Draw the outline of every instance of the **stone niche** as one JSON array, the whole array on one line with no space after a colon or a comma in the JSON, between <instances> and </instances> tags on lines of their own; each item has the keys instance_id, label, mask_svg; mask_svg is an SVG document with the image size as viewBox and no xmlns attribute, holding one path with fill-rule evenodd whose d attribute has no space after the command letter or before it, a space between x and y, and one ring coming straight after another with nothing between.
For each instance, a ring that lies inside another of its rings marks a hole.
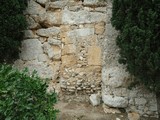
<instances>
[{"instance_id":1,"label":"stone niche","mask_svg":"<svg viewBox=\"0 0 160 120\"><path fill-rule=\"evenodd\" d=\"M85 1L77 0L30 0L28 3L28 7L24 14L28 22L28 28L24 32L25 34L21 49L20 58L13 63L17 68L21 69L28 67L30 71L36 70L41 78L48 78L51 80L50 84L51 90L56 89L57 93L65 95L84 95L88 96L94 93L101 94L103 102L109 107L124 108L131 114L146 116L158 117L157 107L157 103L155 94L149 92L140 87L135 88L131 90L127 89L132 77L125 70L125 66L120 65L118 62L118 48L116 45L115 40L118 33L112 26L110 20L112 13L112 4L111 0L107 0L104 2L97 0L83 0Z\"/></svg>"}]
</instances>

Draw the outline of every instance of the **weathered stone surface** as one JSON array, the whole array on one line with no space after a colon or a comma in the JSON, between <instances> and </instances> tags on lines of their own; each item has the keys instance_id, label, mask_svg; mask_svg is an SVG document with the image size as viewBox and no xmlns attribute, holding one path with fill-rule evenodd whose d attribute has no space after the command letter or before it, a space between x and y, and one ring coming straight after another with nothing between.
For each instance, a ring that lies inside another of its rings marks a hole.
<instances>
[{"instance_id":1,"label":"weathered stone surface","mask_svg":"<svg viewBox=\"0 0 160 120\"><path fill-rule=\"evenodd\" d=\"M44 6L49 0L37 0L35 1Z\"/></svg>"},{"instance_id":2,"label":"weathered stone surface","mask_svg":"<svg viewBox=\"0 0 160 120\"><path fill-rule=\"evenodd\" d=\"M36 70L38 75L42 78L47 78L52 79L53 72L53 68L52 67L47 65L48 64L41 62L39 62L36 60L32 61L29 61L25 63L24 67L27 67L31 73L32 72L35 70Z\"/></svg>"},{"instance_id":3,"label":"weathered stone surface","mask_svg":"<svg viewBox=\"0 0 160 120\"><path fill-rule=\"evenodd\" d=\"M84 0L83 4L86 5L94 5L98 3L100 1L98 0Z\"/></svg>"},{"instance_id":4,"label":"weathered stone surface","mask_svg":"<svg viewBox=\"0 0 160 120\"><path fill-rule=\"evenodd\" d=\"M27 25L29 26L26 26L30 29L36 29L40 28L39 22L38 24L32 17L28 16L27 18L26 16Z\"/></svg>"},{"instance_id":5,"label":"weathered stone surface","mask_svg":"<svg viewBox=\"0 0 160 120\"><path fill-rule=\"evenodd\" d=\"M65 45L62 50L62 55L70 54L74 54L75 53L76 55L76 46L73 44L67 44L69 45Z\"/></svg>"},{"instance_id":6,"label":"weathered stone surface","mask_svg":"<svg viewBox=\"0 0 160 120\"><path fill-rule=\"evenodd\" d=\"M132 112L133 113L128 113L128 119L131 120L140 120L140 115L138 113Z\"/></svg>"},{"instance_id":7,"label":"weathered stone surface","mask_svg":"<svg viewBox=\"0 0 160 120\"><path fill-rule=\"evenodd\" d=\"M146 99L142 98L135 98L135 104L140 105L145 105L147 103Z\"/></svg>"},{"instance_id":8,"label":"weathered stone surface","mask_svg":"<svg viewBox=\"0 0 160 120\"><path fill-rule=\"evenodd\" d=\"M44 16L43 15L44 19L40 21L42 21L41 24L46 27L51 27L55 25L60 25L62 20L60 19L62 19L61 16L61 12L47 12Z\"/></svg>"},{"instance_id":9,"label":"weathered stone surface","mask_svg":"<svg viewBox=\"0 0 160 120\"><path fill-rule=\"evenodd\" d=\"M93 0L84 0L83 5L88 6L105 6L106 4L106 2L105 1Z\"/></svg>"},{"instance_id":10,"label":"weathered stone surface","mask_svg":"<svg viewBox=\"0 0 160 120\"><path fill-rule=\"evenodd\" d=\"M96 46L90 46L92 47L88 47L88 65L101 65L101 48Z\"/></svg>"},{"instance_id":11,"label":"weathered stone surface","mask_svg":"<svg viewBox=\"0 0 160 120\"><path fill-rule=\"evenodd\" d=\"M128 102L127 98L114 96L110 95L108 95L102 94L102 99L105 104L111 107L124 108L126 108L128 106Z\"/></svg>"},{"instance_id":12,"label":"weathered stone surface","mask_svg":"<svg viewBox=\"0 0 160 120\"><path fill-rule=\"evenodd\" d=\"M61 43L62 45L61 41L50 37L49 39L48 37L48 43L51 45L56 45L60 47L61 47Z\"/></svg>"},{"instance_id":13,"label":"weathered stone surface","mask_svg":"<svg viewBox=\"0 0 160 120\"><path fill-rule=\"evenodd\" d=\"M103 22L99 22L101 23L97 23L95 26L95 33L98 34L103 34L105 29L105 23Z\"/></svg>"},{"instance_id":14,"label":"weathered stone surface","mask_svg":"<svg viewBox=\"0 0 160 120\"><path fill-rule=\"evenodd\" d=\"M102 13L96 12L90 12L83 10L84 11L73 12L66 10L64 10L62 14L62 23L65 24L75 24L90 23L99 22L104 21L105 23L106 19L106 15Z\"/></svg>"},{"instance_id":15,"label":"weathered stone surface","mask_svg":"<svg viewBox=\"0 0 160 120\"><path fill-rule=\"evenodd\" d=\"M90 101L93 106L101 105L100 104L100 100L101 102L100 95L98 94L93 94L89 97L90 99Z\"/></svg>"},{"instance_id":16,"label":"weathered stone surface","mask_svg":"<svg viewBox=\"0 0 160 120\"><path fill-rule=\"evenodd\" d=\"M67 45L68 44L72 44L76 43L76 37L64 37L63 39L62 37L62 42Z\"/></svg>"},{"instance_id":17,"label":"weathered stone surface","mask_svg":"<svg viewBox=\"0 0 160 120\"><path fill-rule=\"evenodd\" d=\"M70 25L61 25L60 28L61 32L66 32L71 30L71 29Z\"/></svg>"},{"instance_id":18,"label":"weathered stone surface","mask_svg":"<svg viewBox=\"0 0 160 120\"><path fill-rule=\"evenodd\" d=\"M48 55L50 59L59 60L61 57L61 51L60 47L56 46L52 46L52 47L48 49Z\"/></svg>"},{"instance_id":19,"label":"weathered stone surface","mask_svg":"<svg viewBox=\"0 0 160 120\"><path fill-rule=\"evenodd\" d=\"M75 55L65 55L63 56L62 57L62 66L67 67L75 65L77 61L75 60L77 59Z\"/></svg>"},{"instance_id":20,"label":"weathered stone surface","mask_svg":"<svg viewBox=\"0 0 160 120\"><path fill-rule=\"evenodd\" d=\"M68 1L69 0L60 0L62 1L49 2L46 4L46 10L49 10L54 11L56 9L61 9L65 7Z\"/></svg>"},{"instance_id":21,"label":"weathered stone surface","mask_svg":"<svg viewBox=\"0 0 160 120\"><path fill-rule=\"evenodd\" d=\"M119 87L128 86L130 82L131 82L129 73L126 72L125 69L124 69L120 67L114 67L110 68L103 68L102 73L102 80L105 85L111 86L115 88Z\"/></svg>"},{"instance_id":22,"label":"weathered stone surface","mask_svg":"<svg viewBox=\"0 0 160 120\"><path fill-rule=\"evenodd\" d=\"M39 37L31 30L25 30L24 33L24 39L28 39L37 38Z\"/></svg>"},{"instance_id":23,"label":"weathered stone surface","mask_svg":"<svg viewBox=\"0 0 160 120\"><path fill-rule=\"evenodd\" d=\"M43 49L44 53L48 53L48 51L51 47L51 45L47 42L46 41L43 45Z\"/></svg>"},{"instance_id":24,"label":"weathered stone surface","mask_svg":"<svg viewBox=\"0 0 160 120\"><path fill-rule=\"evenodd\" d=\"M21 49L20 58L23 60L32 60L37 59L37 58L39 54L43 54L42 46L41 42L37 39L26 39L28 40L24 40L22 43L22 48Z\"/></svg>"},{"instance_id":25,"label":"weathered stone surface","mask_svg":"<svg viewBox=\"0 0 160 120\"><path fill-rule=\"evenodd\" d=\"M92 28L81 28L83 29L78 29L70 31L67 33L68 37L73 37L78 36L82 37L85 36L94 35L94 29Z\"/></svg>"},{"instance_id":26,"label":"weathered stone surface","mask_svg":"<svg viewBox=\"0 0 160 120\"><path fill-rule=\"evenodd\" d=\"M35 15L44 14L46 12L45 8L44 8L40 5L34 1L33 0L29 0L28 2L28 6L25 12L23 13L28 14Z\"/></svg>"},{"instance_id":27,"label":"weathered stone surface","mask_svg":"<svg viewBox=\"0 0 160 120\"><path fill-rule=\"evenodd\" d=\"M47 55L45 54L40 54L38 57L38 61L41 62L47 62L49 59Z\"/></svg>"},{"instance_id":28,"label":"weathered stone surface","mask_svg":"<svg viewBox=\"0 0 160 120\"><path fill-rule=\"evenodd\" d=\"M23 67L23 66L25 62L20 59L19 59L14 62L14 66L19 70L25 69Z\"/></svg>"},{"instance_id":29,"label":"weathered stone surface","mask_svg":"<svg viewBox=\"0 0 160 120\"><path fill-rule=\"evenodd\" d=\"M57 27L50 27L52 28L43 29L39 29L36 31L37 35L44 37L49 37L52 36L50 37L54 36L58 35L58 34L60 31L61 30Z\"/></svg>"}]
</instances>

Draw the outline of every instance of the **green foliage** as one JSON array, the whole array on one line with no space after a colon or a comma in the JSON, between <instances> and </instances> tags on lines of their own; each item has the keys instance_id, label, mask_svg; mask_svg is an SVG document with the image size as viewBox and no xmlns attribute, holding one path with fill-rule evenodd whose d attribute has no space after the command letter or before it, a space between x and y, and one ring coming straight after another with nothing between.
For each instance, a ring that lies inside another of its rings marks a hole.
<instances>
[{"instance_id":1,"label":"green foliage","mask_svg":"<svg viewBox=\"0 0 160 120\"><path fill-rule=\"evenodd\" d=\"M8 65L0 65L0 120L56 120L56 116L57 110L54 109L53 106L56 102L57 101L55 93L47 94L46 91L47 86L45 82L44 82L38 77L33 73L30 77L27 71L20 72L12 67Z\"/></svg>"},{"instance_id":2,"label":"green foliage","mask_svg":"<svg viewBox=\"0 0 160 120\"><path fill-rule=\"evenodd\" d=\"M27 0L0 0L0 6L1 4L0 13L0 57L0 62L9 61L10 61L10 59L18 57L18 53L20 45L21 45L21 41L23 37L22 29L23 31L26 27L26 21L24 16L23 15L23 10L25 10L26 6Z\"/></svg>"},{"instance_id":3,"label":"green foliage","mask_svg":"<svg viewBox=\"0 0 160 120\"><path fill-rule=\"evenodd\" d=\"M117 44L120 48L120 53L121 57L119 61L119 62L127 65L127 68L130 73L136 77L139 81L145 85L151 90L155 91L156 92L160 92L160 0L113 0L113 4L112 17L111 21L113 26L120 32L119 36L117 38Z\"/></svg>"}]
</instances>

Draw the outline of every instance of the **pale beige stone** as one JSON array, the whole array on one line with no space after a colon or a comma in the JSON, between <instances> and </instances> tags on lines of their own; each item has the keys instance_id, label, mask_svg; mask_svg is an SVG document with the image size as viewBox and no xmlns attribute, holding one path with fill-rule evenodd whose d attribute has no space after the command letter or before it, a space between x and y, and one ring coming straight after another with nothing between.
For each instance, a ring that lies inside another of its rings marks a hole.
<instances>
[{"instance_id":1,"label":"pale beige stone","mask_svg":"<svg viewBox=\"0 0 160 120\"><path fill-rule=\"evenodd\" d=\"M67 67L75 65L77 61L76 59L77 59L75 55L66 55L62 56L62 65L63 67Z\"/></svg>"},{"instance_id":2,"label":"pale beige stone","mask_svg":"<svg viewBox=\"0 0 160 120\"><path fill-rule=\"evenodd\" d=\"M61 25L60 28L61 32L66 32L71 30L70 25Z\"/></svg>"},{"instance_id":3,"label":"pale beige stone","mask_svg":"<svg viewBox=\"0 0 160 120\"><path fill-rule=\"evenodd\" d=\"M92 47L88 47L88 65L101 65L101 48L97 46L90 46Z\"/></svg>"},{"instance_id":4,"label":"pale beige stone","mask_svg":"<svg viewBox=\"0 0 160 120\"><path fill-rule=\"evenodd\" d=\"M128 119L131 120L140 120L140 115L138 113L132 112L133 113L128 113Z\"/></svg>"},{"instance_id":5,"label":"pale beige stone","mask_svg":"<svg viewBox=\"0 0 160 120\"><path fill-rule=\"evenodd\" d=\"M62 50L62 55L71 54L77 53L76 52L76 46L73 44L67 44L69 45L65 45Z\"/></svg>"},{"instance_id":6,"label":"pale beige stone","mask_svg":"<svg viewBox=\"0 0 160 120\"><path fill-rule=\"evenodd\" d=\"M99 22L101 23L97 23L95 26L95 33L98 34L103 34L105 29L105 23L103 22Z\"/></svg>"},{"instance_id":7,"label":"pale beige stone","mask_svg":"<svg viewBox=\"0 0 160 120\"><path fill-rule=\"evenodd\" d=\"M44 21L40 24L44 24L42 25L46 27L51 27L55 25L60 25L62 20L62 14L61 16L62 13L58 11L59 12L47 12L44 17L45 17Z\"/></svg>"},{"instance_id":8,"label":"pale beige stone","mask_svg":"<svg viewBox=\"0 0 160 120\"><path fill-rule=\"evenodd\" d=\"M24 39L28 39L37 38L39 37L31 30L25 30L24 33Z\"/></svg>"},{"instance_id":9,"label":"pale beige stone","mask_svg":"<svg viewBox=\"0 0 160 120\"><path fill-rule=\"evenodd\" d=\"M64 37L63 36L62 41L65 45L70 44L75 44L76 40L76 38L74 37Z\"/></svg>"}]
</instances>

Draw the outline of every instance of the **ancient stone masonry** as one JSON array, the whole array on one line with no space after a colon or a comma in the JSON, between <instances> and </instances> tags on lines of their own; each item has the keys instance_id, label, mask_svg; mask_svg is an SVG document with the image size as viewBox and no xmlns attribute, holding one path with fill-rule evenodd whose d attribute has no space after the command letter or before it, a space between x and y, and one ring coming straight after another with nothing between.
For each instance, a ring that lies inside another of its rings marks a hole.
<instances>
[{"instance_id":1,"label":"ancient stone masonry","mask_svg":"<svg viewBox=\"0 0 160 120\"><path fill-rule=\"evenodd\" d=\"M145 116L152 116L157 117L157 103L155 95L147 91L140 87L129 90L127 85L132 81L132 77L125 70L125 66L120 65L118 62L118 47L116 46L115 39L118 33L111 25L110 21L112 9L112 5L110 0L83 0L83 2L80 0L30 0L28 3L28 8L24 13L28 22L28 29L24 31L25 34L21 49L20 58L15 62L15 66L20 69L27 67L31 71L36 70L41 78L49 78L51 81L50 86L55 88L58 93L69 95L77 95L81 94L86 95L90 95L94 93L102 94L102 100L107 106L112 107L124 108L132 114L139 114ZM98 99L98 102L93 102L96 106L100 101L97 95L92 95L91 99Z\"/></svg>"},{"instance_id":2,"label":"ancient stone masonry","mask_svg":"<svg viewBox=\"0 0 160 120\"><path fill-rule=\"evenodd\" d=\"M106 20L106 2L100 2L97 0L90 1L90 0L79 1L73 0L57 0L59 1L51 0L30 0L27 9L24 13L26 16L29 25L27 30L25 32L24 42L23 40L20 56L20 59L15 62L15 65L20 68L28 67L30 71L36 70L41 77L51 79L53 84L57 86L60 85L61 92L65 94L88 94L97 93L101 91L101 81L102 51L98 41L104 40L104 35Z\"/></svg>"}]
</instances>

